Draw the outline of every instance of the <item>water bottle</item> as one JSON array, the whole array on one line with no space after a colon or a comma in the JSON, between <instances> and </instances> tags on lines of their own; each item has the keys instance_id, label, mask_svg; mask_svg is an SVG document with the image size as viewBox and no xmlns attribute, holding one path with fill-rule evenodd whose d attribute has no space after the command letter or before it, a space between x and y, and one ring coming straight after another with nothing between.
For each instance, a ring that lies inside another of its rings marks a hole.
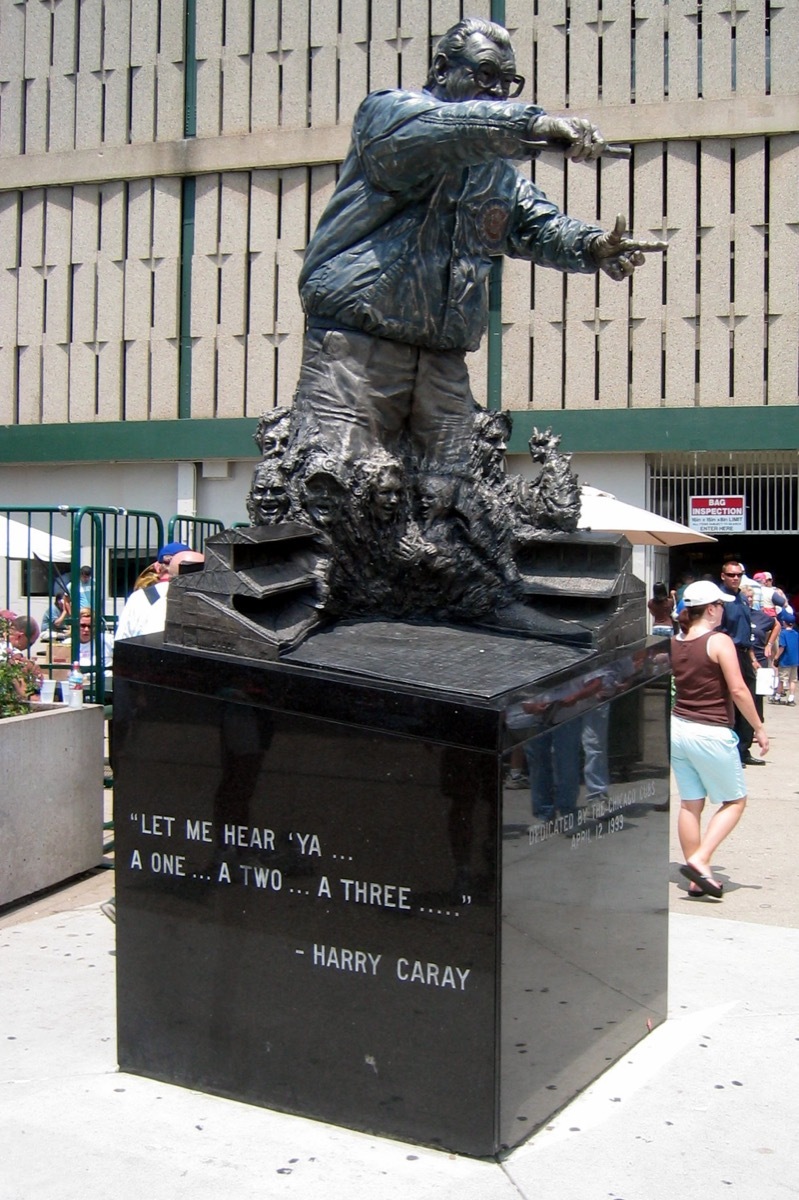
<instances>
[{"instance_id":1,"label":"water bottle","mask_svg":"<svg viewBox=\"0 0 799 1200\"><path fill-rule=\"evenodd\" d=\"M84 685L84 678L78 661L75 661L69 674L67 679L68 691L68 705L71 707L76 707L83 704L84 695L83 691Z\"/></svg>"}]
</instances>

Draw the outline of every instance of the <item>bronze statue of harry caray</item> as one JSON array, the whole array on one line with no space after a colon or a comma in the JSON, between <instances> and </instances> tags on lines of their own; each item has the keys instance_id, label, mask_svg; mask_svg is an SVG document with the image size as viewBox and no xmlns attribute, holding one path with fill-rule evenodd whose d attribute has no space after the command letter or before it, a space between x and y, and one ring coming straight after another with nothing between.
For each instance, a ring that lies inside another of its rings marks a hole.
<instances>
[{"instance_id":1,"label":"bronze statue of harry caray","mask_svg":"<svg viewBox=\"0 0 799 1200\"><path fill-rule=\"evenodd\" d=\"M478 347L487 326L487 280L493 259L504 254L568 272L605 274L623 280L665 243L628 237L622 216L610 232L567 216L512 164L546 149L586 162L609 150L599 130L585 119L554 117L517 98L523 89L507 30L483 19L464 19L442 36L423 90L382 89L367 95L354 118L352 141L337 187L307 248L299 286L308 323L301 372L293 406L265 413L255 436L263 454L247 501L253 532L239 534L250 550L225 549L216 574L235 568L281 528L281 563L293 556L298 590L313 576L313 617L427 618L492 624L546 634L547 622L527 607L520 563L525 545L575 530L580 511L577 481L550 431L534 433L530 449L542 469L534 484L505 477L503 459L510 419L481 409L472 396L464 355ZM259 602L256 584L251 600L236 607L255 621Z\"/></svg>"}]
</instances>

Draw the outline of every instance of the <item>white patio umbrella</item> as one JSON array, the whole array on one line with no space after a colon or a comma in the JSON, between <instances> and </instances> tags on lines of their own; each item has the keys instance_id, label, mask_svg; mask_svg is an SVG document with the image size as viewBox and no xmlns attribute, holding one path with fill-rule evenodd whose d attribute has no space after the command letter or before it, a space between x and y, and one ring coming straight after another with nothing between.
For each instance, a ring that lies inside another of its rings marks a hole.
<instances>
[{"instance_id":1,"label":"white patio umbrella","mask_svg":"<svg viewBox=\"0 0 799 1200\"><path fill-rule=\"evenodd\" d=\"M31 527L0 514L0 558L20 559L25 560L34 557L47 561L69 562L71 558L71 543L65 539Z\"/></svg>"},{"instance_id":2,"label":"white patio umbrella","mask_svg":"<svg viewBox=\"0 0 799 1200\"><path fill-rule=\"evenodd\" d=\"M650 545L673 546L690 543L713 542L717 539L644 509L619 500L612 494L584 484L581 488L581 512L578 528L623 534L633 545Z\"/></svg>"}]
</instances>

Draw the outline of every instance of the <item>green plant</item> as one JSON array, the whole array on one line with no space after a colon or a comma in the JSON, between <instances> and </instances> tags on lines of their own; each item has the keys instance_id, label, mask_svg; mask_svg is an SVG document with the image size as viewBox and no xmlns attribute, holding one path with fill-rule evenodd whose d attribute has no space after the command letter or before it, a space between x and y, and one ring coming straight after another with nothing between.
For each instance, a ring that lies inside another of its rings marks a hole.
<instances>
[{"instance_id":1,"label":"green plant","mask_svg":"<svg viewBox=\"0 0 799 1200\"><path fill-rule=\"evenodd\" d=\"M12 622L6 618L0 618L0 718L24 714L31 711L30 697L39 690L42 680L42 672L37 664L10 646L9 639Z\"/></svg>"}]
</instances>

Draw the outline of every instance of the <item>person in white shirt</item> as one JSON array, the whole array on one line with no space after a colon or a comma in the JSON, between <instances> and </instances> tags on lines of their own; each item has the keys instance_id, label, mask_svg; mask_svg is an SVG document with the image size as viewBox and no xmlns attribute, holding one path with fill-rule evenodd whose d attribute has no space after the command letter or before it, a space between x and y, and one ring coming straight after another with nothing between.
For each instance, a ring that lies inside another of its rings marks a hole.
<instances>
[{"instance_id":1,"label":"person in white shirt","mask_svg":"<svg viewBox=\"0 0 799 1200\"><path fill-rule=\"evenodd\" d=\"M133 592L126 602L119 619L115 636L116 641L163 631L166 623L166 600L170 579L179 574L181 563L204 563L204 554L188 550L176 553L171 556L168 567L168 577Z\"/></svg>"}]
</instances>

